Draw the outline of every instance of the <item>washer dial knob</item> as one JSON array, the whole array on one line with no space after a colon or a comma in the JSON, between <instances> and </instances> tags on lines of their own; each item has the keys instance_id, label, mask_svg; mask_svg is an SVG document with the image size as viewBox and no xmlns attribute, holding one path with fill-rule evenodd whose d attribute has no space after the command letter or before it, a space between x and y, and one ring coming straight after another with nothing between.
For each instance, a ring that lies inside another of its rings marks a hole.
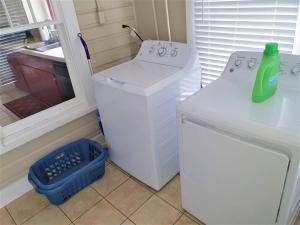
<instances>
[{"instance_id":1,"label":"washer dial knob","mask_svg":"<svg viewBox=\"0 0 300 225\"><path fill-rule=\"evenodd\" d=\"M157 51L158 56L162 57L166 55L167 51L166 47L160 47Z\"/></svg>"},{"instance_id":2,"label":"washer dial knob","mask_svg":"<svg viewBox=\"0 0 300 225\"><path fill-rule=\"evenodd\" d=\"M176 57L178 52L176 51L178 50L174 49L170 52L170 54L172 57Z\"/></svg>"},{"instance_id":3,"label":"washer dial knob","mask_svg":"<svg viewBox=\"0 0 300 225\"><path fill-rule=\"evenodd\" d=\"M149 50L149 54L152 54L155 50L155 46L151 46L151 48Z\"/></svg>"}]
</instances>

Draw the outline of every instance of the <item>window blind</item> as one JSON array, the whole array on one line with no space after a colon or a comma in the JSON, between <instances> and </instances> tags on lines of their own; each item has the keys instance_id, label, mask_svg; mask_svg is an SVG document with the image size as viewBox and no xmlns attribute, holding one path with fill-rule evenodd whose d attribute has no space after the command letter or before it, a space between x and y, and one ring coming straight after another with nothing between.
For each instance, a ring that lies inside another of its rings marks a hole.
<instances>
[{"instance_id":1,"label":"window blind","mask_svg":"<svg viewBox=\"0 0 300 225\"><path fill-rule=\"evenodd\" d=\"M3 6L2 2L0 2L0 29L3 28L9 27L9 22L7 18L5 9L4 8L4 4Z\"/></svg>"},{"instance_id":2,"label":"window blind","mask_svg":"<svg viewBox=\"0 0 300 225\"><path fill-rule=\"evenodd\" d=\"M15 81L15 77L7 60L7 56L12 53L17 51L21 49L20 48L24 46L23 41L26 37L26 36L25 32L18 32L20 33L16 33L4 35L0 36L0 87L7 84L11 83Z\"/></svg>"},{"instance_id":3,"label":"window blind","mask_svg":"<svg viewBox=\"0 0 300 225\"><path fill-rule=\"evenodd\" d=\"M23 41L26 37L25 32L20 32L18 33L14 33L0 36L0 86L11 83L15 81L15 77L7 61L7 56L12 53L19 50L23 45ZM28 20L21 0L0 0L0 29L10 27L10 25L16 26L26 24L28 24ZM5 4L4 6L3 1Z\"/></svg>"},{"instance_id":4,"label":"window blind","mask_svg":"<svg viewBox=\"0 0 300 225\"><path fill-rule=\"evenodd\" d=\"M16 26L21 25L28 24L28 19L23 5L22 0L0 0L0 29L12 26Z\"/></svg>"},{"instance_id":5,"label":"window blind","mask_svg":"<svg viewBox=\"0 0 300 225\"><path fill-rule=\"evenodd\" d=\"M294 43L299 4L299 0L205 0L194 0L193 4L192 17L194 22L193 37L193 41L199 55L202 68L202 82L204 86L217 79L221 74L231 53L235 51L262 51L266 42L278 42L280 53L291 53L293 48Z\"/></svg>"}]
</instances>

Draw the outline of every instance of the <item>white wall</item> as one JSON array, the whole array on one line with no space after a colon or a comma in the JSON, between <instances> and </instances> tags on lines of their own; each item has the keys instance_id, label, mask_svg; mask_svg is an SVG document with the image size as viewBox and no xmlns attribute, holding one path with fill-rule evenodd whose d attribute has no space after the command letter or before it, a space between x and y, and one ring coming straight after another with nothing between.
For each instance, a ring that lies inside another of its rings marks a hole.
<instances>
[{"instance_id":1,"label":"white wall","mask_svg":"<svg viewBox=\"0 0 300 225\"><path fill-rule=\"evenodd\" d=\"M122 24L127 24L136 26L135 13L132 0L74 0L74 2L78 18L81 31L84 37L87 41L88 46L91 53L92 65L95 72L102 70L130 59L135 56L139 48L139 42L136 38L132 38L129 34L128 30L122 28ZM99 8L100 7L101 12L105 19L105 21L100 21Z\"/></svg>"}]
</instances>

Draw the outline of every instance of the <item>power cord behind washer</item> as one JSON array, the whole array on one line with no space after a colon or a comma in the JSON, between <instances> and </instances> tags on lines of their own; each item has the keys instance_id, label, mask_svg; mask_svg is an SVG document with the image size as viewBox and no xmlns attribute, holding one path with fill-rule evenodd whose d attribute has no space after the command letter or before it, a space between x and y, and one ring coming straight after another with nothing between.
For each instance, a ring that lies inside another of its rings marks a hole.
<instances>
[{"instance_id":1,"label":"power cord behind washer","mask_svg":"<svg viewBox=\"0 0 300 225\"><path fill-rule=\"evenodd\" d=\"M122 28L127 28L133 32L134 32L137 37L143 42L144 41L141 37L137 32L136 29L128 25L124 24L123 23Z\"/></svg>"}]
</instances>

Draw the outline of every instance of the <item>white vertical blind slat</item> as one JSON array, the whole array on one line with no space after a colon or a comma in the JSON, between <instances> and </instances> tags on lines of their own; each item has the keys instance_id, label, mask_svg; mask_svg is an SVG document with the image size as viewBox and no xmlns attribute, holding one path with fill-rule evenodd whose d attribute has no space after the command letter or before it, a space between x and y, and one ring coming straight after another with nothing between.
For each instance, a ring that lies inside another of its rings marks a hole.
<instances>
[{"instance_id":1,"label":"white vertical blind slat","mask_svg":"<svg viewBox=\"0 0 300 225\"><path fill-rule=\"evenodd\" d=\"M194 0L193 16L194 22L194 32L193 37L195 45L200 57L200 62L203 69L203 82L204 86L217 79L221 74L231 53L235 51L262 51L266 42L277 42L279 45L279 50L283 53L291 53L293 48L298 14L299 0L230 0Z\"/></svg>"},{"instance_id":2,"label":"white vertical blind slat","mask_svg":"<svg viewBox=\"0 0 300 225\"><path fill-rule=\"evenodd\" d=\"M8 63L7 58L8 55L20 49L23 45L23 41L26 36L24 31L19 33L14 33L6 35L1 35L0 38L0 86L8 84L15 81L15 77ZM28 24L28 20L21 0L0 0L0 28L7 28L13 26L17 26L21 25Z\"/></svg>"},{"instance_id":3,"label":"white vertical blind slat","mask_svg":"<svg viewBox=\"0 0 300 225\"><path fill-rule=\"evenodd\" d=\"M21 0L1 0L0 3L0 29L3 28L11 26L17 26L21 25L28 24L28 21L25 10L23 6L23 4ZM5 8L7 9L7 13L5 12ZM9 15L7 15L8 12Z\"/></svg>"},{"instance_id":4,"label":"white vertical blind slat","mask_svg":"<svg viewBox=\"0 0 300 225\"><path fill-rule=\"evenodd\" d=\"M12 53L19 50L23 45L23 41L26 37L25 32L19 32L21 33L16 33L5 35L0 36L0 86L8 84L15 81L15 77L9 65L7 60L7 56Z\"/></svg>"}]
</instances>

